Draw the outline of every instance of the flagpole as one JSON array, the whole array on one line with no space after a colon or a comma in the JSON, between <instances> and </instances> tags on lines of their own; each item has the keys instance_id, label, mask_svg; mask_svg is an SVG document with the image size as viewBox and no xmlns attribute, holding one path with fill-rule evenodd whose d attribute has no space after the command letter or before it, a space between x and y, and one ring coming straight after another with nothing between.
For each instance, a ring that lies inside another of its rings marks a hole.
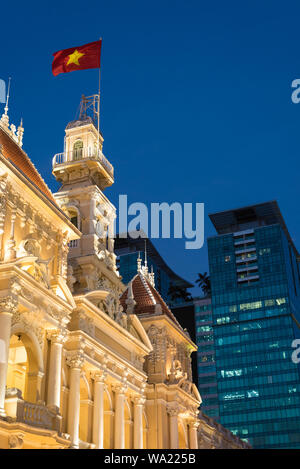
<instances>
[{"instance_id":1,"label":"flagpole","mask_svg":"<svg viewBox=\"0 0 300 469\"><path fill-rule=\"evenodd\" d=\"M97 153L99 156L100 138L100 92L101 74L101 65L99 62L99 75L98 92L98 148ZM100 39L101 43L101 47L102 47L102 36ZM101 48L100 49L100 57L101 55Z\"/></svg>"}]
</instances>

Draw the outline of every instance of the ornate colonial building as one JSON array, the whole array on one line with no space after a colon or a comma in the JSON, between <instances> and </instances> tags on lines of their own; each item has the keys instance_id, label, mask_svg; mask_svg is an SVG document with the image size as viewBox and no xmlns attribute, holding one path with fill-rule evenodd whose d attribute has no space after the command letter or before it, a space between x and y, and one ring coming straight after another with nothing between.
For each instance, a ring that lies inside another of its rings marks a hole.
<instances>
[{"instance_id":1,"label":"ornate colonial building","mask_svg":"<svg viewBox=\"0 0 300 469\"><path fill-rule=\"evenodd\" d=\"M102 153L103 140L87 110L93 98L82 98L80 118L69 123L66 129L64 152L53 157L53 174L61 184L59 192L53 195L22 148L23 127L10 125L6 107L0 122L0 418L0 448L196 448L204 436L199 415L200 395L192 380L190 354L197 349L155 289L155 281L147 266L138 261L137 274L127 287L123 284L116 268L113 240L107 234L112 228L117 213L102 191L114 183L114 169ZM241 447L243 443L232 437L236 446ZM206 432L206 445L213 438ZM215 424L215 433L222 434Z\"/></svg>"}]
</instances>

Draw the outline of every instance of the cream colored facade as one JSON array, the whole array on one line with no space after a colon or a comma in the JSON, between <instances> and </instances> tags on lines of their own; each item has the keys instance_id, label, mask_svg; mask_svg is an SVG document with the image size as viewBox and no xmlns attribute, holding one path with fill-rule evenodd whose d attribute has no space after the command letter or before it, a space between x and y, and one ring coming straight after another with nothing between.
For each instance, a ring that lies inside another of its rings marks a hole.
<instances>
[{"instance_id":1,"label":"cream colored facade","mask_svg":"<svg viewBox=\"0 0 300 469\"><path fill-rule=\"evenodd\" d=\"M0 121L0 429L0 448L152 448L198 448L201 422L198 416L201 398L192 380L190 354L197 349L155 291L153 278L145 266L139 265L136 278L126 288L117 272L113 241L107 236L116 216L116 210L102 191L114 182L113 168L102 153L103 140L91 119L85 115L67 126L63 153L53 157L53 173L62 186L54 198L22 149L23 127L10 126L6 110ZM143 310L143 299L152 306Z\"/></svg>"}]
</instances>

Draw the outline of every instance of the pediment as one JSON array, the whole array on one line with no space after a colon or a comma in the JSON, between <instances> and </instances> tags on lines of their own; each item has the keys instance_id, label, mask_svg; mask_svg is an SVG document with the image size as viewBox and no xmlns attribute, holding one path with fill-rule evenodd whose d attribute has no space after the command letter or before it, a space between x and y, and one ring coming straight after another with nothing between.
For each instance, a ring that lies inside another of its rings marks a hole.
<instances>
[{"instance_id":1,"label":"pediment","mask_svg":"<svg viewBox=\"0 0 300 469\"><path fill-rule=\"evenodd\" d=\"M54 282L52 283L51 284L51 288L54 293L59 297L68 303L74 308L76 305L72 294L68 286L65 281L61 276L57 276Z\"/></svg>"}]
</instances>

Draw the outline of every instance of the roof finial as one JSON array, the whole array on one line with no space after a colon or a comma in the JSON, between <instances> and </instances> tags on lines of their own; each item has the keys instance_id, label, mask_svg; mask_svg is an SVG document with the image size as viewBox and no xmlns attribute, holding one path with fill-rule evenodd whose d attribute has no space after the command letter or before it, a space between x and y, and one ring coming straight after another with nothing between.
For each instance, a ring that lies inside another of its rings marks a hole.
<instances>
[{"instance_id":1,"label":"roof finial","mask_svg":"<svg viewBox=\"0 0 300 469\"><path fill-rule=\"evenodd\" d=\"M155 287L155 275L153 271L153 267L151 264L151 271L150 273L148 268L147 261L147 240L145 239L144 259L144 264L142 267L142 260L140 255L140 251L138 252L137 267L137 272L145 278L147 279L150 284L154 287Z\"/></svg>"},{"instance_id":2,"label":"roof finial","mask_svg":"<svg viewBox=\"0 0 300 469\"><path fill-rule=\"evenodd\" d=\"M23 127L23 120L21 117L21 121L19 126L17 130L17 134L18 142L19 146L22 147L23 141L24 128Z\"/></svg>"},{"instance_id":3,"label":"roof finial","mask_svg":"<svg viewBox=\"0 0 300 469\"><path fill-rule=\"evenodd\" d=\"M151 265L151 272L149 274L149 280L152 286L155 288L155 275L153 269L153 265Z\"/></svg>"},{"instance_id":4,"label":"roof finial","mask_svg":"<svg viewBox=\"0 0 300 469\"><path fill-rule=\"evenodd\" d=\"M141 266L142 260L140 256L140 250L138 254L137 265L137 272L140 272L141 270Z\"/></svg>"},{"instance_id":5,"label":"roof finial","mask_svg":"<svg viewBox=\"0 0 300 469\"><path fill-rule=\"evenodd\" d=\"M9 77L8 85L8 89L6 98L6 102L4 110L4 113L1 118L1 121L7 128L9 125L8 106L8 105L10 94L10 89L11 77Z\"/></svg>"}]
</instances>

